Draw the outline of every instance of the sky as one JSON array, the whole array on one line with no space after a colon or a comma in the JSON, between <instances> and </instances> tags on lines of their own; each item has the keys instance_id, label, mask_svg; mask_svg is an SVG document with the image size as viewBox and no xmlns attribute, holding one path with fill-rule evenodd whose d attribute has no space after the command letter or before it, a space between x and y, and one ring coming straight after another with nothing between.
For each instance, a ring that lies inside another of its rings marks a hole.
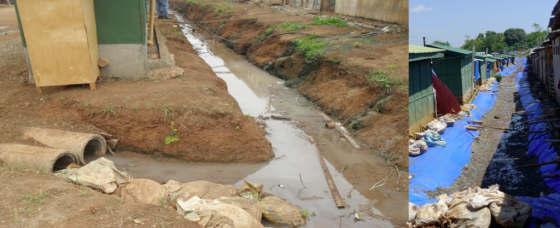
<instances>
[{"instance_id":1,"label":"sky","mask_svg":"<svg viewBox=\"0 0 560 228\"><path fill-rule=\"evenodd\" d=\"M460 0L409 0L409 35L410 44L418 45L422 46L422 37L426 37L426 43L431 43L436 40L445 42L448 41L452 47L461 47L466 39L465 35L475 38L480 33L484 33L489 30L502 33L509 28L522 28L527 33L534 32L533 23L538 23L542 28L547 28L550 16L553 8L558 0L518 0L504 1L474 0L470 1Z\"/></svg>"}]
</instances>

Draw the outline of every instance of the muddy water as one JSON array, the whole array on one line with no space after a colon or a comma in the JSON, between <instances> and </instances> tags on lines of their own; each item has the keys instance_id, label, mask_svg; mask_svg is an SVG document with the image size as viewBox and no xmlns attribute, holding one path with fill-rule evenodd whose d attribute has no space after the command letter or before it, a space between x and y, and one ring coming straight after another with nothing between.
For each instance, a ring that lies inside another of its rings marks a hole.
<instances>
[{"instance_id":1,"label":"muddy water","mask_svg":"<svg viewBox=\"0 0 560 228\"><path fill-rule=\"evenodd\" d=\"M204 41L205 37L199 37L190 33L193 29L186 23L181 28L193 47L218 76L227 82L229 93L236 99L244 113L252 116L266 123L267 138L271 143L277 159L266 163L252 164L198 164L183 162L166 162L145 158L130 158L125 156L109 157L121 168L125 168L136 178L147 178L162 182L172 179L182 182L205 180L240 187L244 180L264 184L265 191L285 199L304 210L314 212L316 216L310 216L307 227L394 227L384 216L395 217L399 207L389 202L389 207L382 204L375 205L379 198L387 202L387 197L394 197L395 185L389 183L370 192L361 193L354 189L355 180L347 179L326 160L327 165L342 197L347 205L346 209L337 209L322 171L314 146L311 142L310 136L314 137L323 153L328 152L337 153L350 163L368 161L374 164L383 164L384 160L380 157L356 152L348 143L338 138L339 134L324 127L325 122L318 114L321 110L285 86L283 81L259 69L218 42ZM375 170L370 174L380 179L390 172L386 166ZM282 121L258 117L268 117L272 114L292 117L292 121ZM360 211L363 221L356 221L348 215L354 211ZM401 200L404 206L407 200Z\"/></svg>"}]
</instances>

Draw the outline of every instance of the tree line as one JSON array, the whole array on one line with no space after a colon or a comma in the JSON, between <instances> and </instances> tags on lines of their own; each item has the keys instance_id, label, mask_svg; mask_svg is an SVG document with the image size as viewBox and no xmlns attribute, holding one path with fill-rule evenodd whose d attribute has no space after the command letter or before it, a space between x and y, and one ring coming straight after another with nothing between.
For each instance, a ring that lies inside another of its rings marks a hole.
<instances>
[{"instance_id":1,"label":"tree line","mask_svg":"<svg viewBox=\"0 0 560 228\"><path fill-rule=\"evenodd\" d=\"M500 52L504 50L511 51L519 50L523 48L530 48L536 46L539 38L545 37L550 31L547 29L543 29L539 24L533 23L534 32L527 34L524 29L518 28L510 28L501 33L493 31L487 31L484 33L479 33L477 37L471 39L471 36L465 35L466 40L460 49L472 50L474 44L476 52L485 52L488 47L488 53ZM449 46L448 42L434 41L433 44L440 45L445 45Z\"/></svg>"}]
</instances>

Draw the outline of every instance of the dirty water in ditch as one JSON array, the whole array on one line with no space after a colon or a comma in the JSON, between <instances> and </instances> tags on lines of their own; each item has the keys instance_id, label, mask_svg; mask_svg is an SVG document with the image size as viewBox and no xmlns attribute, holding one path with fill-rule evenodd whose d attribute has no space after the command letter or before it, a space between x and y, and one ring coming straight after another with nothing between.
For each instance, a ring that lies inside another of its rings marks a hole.
<instances>
[{"instance_id":1,"label":"dirty water in ditch","mask_svg":"<svg viewBox=\"0 0 560 228\"><path fill-rule=\"evenodd\" d=\"M252 164L219 164L160 161L148 158L132 158L120 155L107 157L115 162L118 168L127 170L134 178L146 178L161 182L165 182L171 179L182 182L203 180L240 187L244 180L251 182L264 184L265 191L287 200L301 209L314 212L317 216L310 216L306 227L394 227L385 216L394 217L399 211L399 204L405 205L405 199L400 204L385 202L398 197L394 190L397 186L392 182L363 194L354 189L352 180L348 180L326 160L330 172L344 201L347 205L345 209L337 209L321 168L316 152L309 135L313 136L322 152L331 152L342 153L349 163L369 161L380 166L372 175L379 180L391 171L382 157L363 153L352 153L356 150L343 140L336 131L325 128L325 121L318 114L321 110L285 86L283 80L270 75L253 65L218 42L206 42L191 33L192 29L190 25L184 23L181 27L192 46L219 77L226 81L229 93L237 100L243 113L251 115L266 124L267 139L271 142L276 158L269 162ZM274 120L265 118L261 120L257 116L268 117L272 114L292 117L291 121ZM363 221L354 220L354 216L348 216L355 211L359 211ZM265 109L268 105L271 109L265 115ZM378 200L385 201L382 209ZM177 19L183 23L183 19L176 15ZM399 221L397 225L404 225L404 221Z\"/></svg>"}]
</instances>

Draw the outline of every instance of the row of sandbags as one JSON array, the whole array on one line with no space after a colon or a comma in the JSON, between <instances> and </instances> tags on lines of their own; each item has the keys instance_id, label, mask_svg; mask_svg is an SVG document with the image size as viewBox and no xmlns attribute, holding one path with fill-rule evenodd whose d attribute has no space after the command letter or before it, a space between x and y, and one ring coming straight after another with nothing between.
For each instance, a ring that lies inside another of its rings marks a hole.
<instances>
[{"instance_id":1,"label":"row of sandbags","mask_svg":"<svg viewBox=\"0 0 560 228\"><path fill-rule=\"evenodd\" d=\"M427 204L419 208L413 204L409 202L409 223L414 227L438 226L445 227L489 227L493 218L500 227L523 227L524 224L529 221L532 213L530 204L527 203L500 191L498 185L493 185L487 189L483 189L478 187L470 188L464 191L457 193L452 199L446 195L440 195L436 203L431 204Z\"/></svg>"},{"instance_id":2,"label":"row of sandbags","mask_svg":"<svg viewBox=\"0 0 560 228\"><path fill-rule=\"evenodd\" d=\"M440 135L444 133L446 128L454 126L455 119L448 116L442 116L441 118L435 119L426 125L427 130L420 133L416 133L416 138L419 140L409 139L409 156L417 156L422 154L427 151L428 147L440 146L445 147L446 143L444 139Z\"/></svg>"},{"instance_id":3,"label":"row of sandbags","mask_svg":"<svg viewBox=\"0 0 560 228\"><path fill-rule=\"evenodd\" d=\"M161 184L149 179L134 179L128 174L117 169L112 161L104 158L100 158L82 167L73 166L55 173L56 176L70 180L75 183L99 190L108 194L115 194L121 197L125 202L129 202L160 205L168 204L175 208L184 218L198 223L204 227L263 227L260 220L263 218L270 222L292 227L305 225L306 219L299 209L284 200L272 195L265 195L262 185L246 182L239 190L231 186L217 184L205 181L199 181L184 183L171 180L164 184Z\"/></svg>"}]
</instances>

